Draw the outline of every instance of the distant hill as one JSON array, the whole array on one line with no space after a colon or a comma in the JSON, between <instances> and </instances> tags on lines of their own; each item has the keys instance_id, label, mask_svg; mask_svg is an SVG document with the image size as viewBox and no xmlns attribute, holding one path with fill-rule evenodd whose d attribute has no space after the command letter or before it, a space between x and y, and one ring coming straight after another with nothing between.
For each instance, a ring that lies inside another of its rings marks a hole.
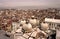
<instances>
[{"instance_id":1,"label":"distant hill","mask_svg":"<svg viewBox=\"0 0 60 39\"><path fill-rule=\"evenodd\" d=\"M17 6L15 7L0 7L0 9L11 9L9 8L18 9L44 9L51 8L55 8L60 9L60 7L54 7L42 6Z\"/></svg>"}]
</instances>

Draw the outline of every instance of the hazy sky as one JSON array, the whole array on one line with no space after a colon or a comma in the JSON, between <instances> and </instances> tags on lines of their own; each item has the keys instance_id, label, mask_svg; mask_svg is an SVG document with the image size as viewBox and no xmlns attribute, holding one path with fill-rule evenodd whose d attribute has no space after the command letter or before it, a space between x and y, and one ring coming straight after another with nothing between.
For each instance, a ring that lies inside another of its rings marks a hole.
<instances>
[{"instance_id":1,"label":"hazy sky","mask_svg":"<svg viewBox=\"0 0 60 39\"><path fill-rule=\"evenodd\" d=\"M60 7L60 0L0 0L0 7L11 7L24 6L37 6L50 7Z\"/></svg>"}]
</instances>

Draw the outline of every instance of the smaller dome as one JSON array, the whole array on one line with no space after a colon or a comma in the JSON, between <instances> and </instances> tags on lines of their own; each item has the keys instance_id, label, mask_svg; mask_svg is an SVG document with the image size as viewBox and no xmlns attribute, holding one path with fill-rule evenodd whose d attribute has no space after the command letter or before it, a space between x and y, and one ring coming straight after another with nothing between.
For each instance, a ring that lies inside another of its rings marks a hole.
<instances>
[{"instance_id":1,"label":"smaller dome","mask_svg":"<svg viewBox=\"0 0 60 39\"><path fill-rule=\"evenodd\" d=\"M41 29L44 30L48 30L49 29L49 25L46 23L41 23Z\"/></svg>"}]
</instances>

